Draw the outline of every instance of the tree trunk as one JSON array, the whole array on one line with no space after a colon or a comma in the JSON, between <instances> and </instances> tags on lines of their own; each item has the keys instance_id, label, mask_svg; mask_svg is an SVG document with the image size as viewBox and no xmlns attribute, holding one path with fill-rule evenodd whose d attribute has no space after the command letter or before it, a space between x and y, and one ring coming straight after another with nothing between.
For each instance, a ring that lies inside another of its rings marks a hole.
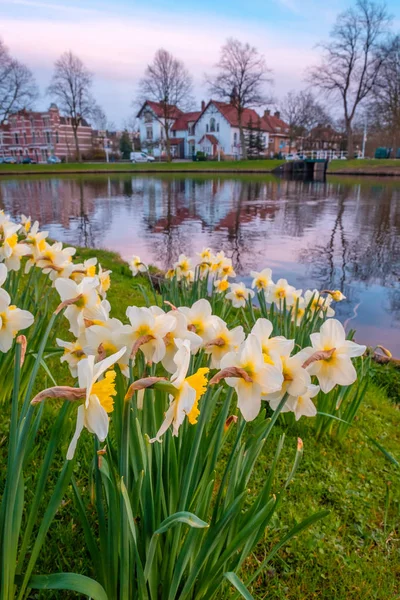
<instances>
[{"instance_id":1,"label":"tree trunk","mask_svg":"<svg viewBox=\"0 0 400 600\"><path fill-rule=\"evenodd\" d=\"M77 127L73 126L73 130L75 145L76 152L76 156L77 162L81 163L82 161L82 159L80 151L78 136Z\"/></svg>"},{"instance_id":2,"label":"tree trunk","mask_svg":"<svg viewBox=\"0 0 400 600\"><path fill-rule=\"evenodd\" d=\"M170 162L172 161L171 154L171 149L170 142L169 133L166 128L165 130L166 148L167 157L167 161Z\"/></svg>"},{"instance_id":3,"label":"tree trunk","mask_svg":"<svg viewBox=\"0 0 400 600\"><path fill-rule=\"evenodd\" d=\"M354 147L353 132L351 122L348 121L346 124L347 144L347 159L349 160L353 160L354 158Z\"/></svg>"},{"instance_id":4,"label":"tree trunk","mask_svg":"<svg viewBox=\"0 0 400 600\"><path fill-rule=\"evenodd\" d=\"M241 147L242 159L246 160L247 158L247 153L246 142L243 128L241 123L239 120L239 125L240 141Z\"/></svg>"}]
</instances>

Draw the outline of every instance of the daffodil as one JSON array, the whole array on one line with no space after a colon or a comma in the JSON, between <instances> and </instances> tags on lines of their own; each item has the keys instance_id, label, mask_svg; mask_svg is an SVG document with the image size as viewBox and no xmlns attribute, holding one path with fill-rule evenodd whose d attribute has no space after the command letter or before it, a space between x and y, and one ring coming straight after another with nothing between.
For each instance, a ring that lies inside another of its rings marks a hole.
<instances>
[{"instance_id":1,"label":"daffodil","mask_svg":"<svg viewBox=\"0 0 400 600\"><path fill-rule=\"evenodd\" d=\"M192 270L192 266L191 259L185 255L181 254L178 259L178 260L173 266L175 270L176 275L179 281L180 280L186 277Z\"/></svg>"},{"instance_id":2,"label":"daffodil","mask_svg":"<svg viewBox=\"0 0 400 600\"><path fill-rule=\"evenodd\" d=\"M218 279L214 280L214 288L215 286L217 292L220 293L222 293L226 291L230 288L230 284L226 278L222 279Z\"/></svg>"},{"instance_id":3,"label":"daffodil","mask_svg":"<svg viewBox=\"0 0 400 600\"><path fill-rule=\"evenodd\" d=\"M0 287L2 287L6 280L8 275L8 270L5 264L1 263L0 264Z\"/></svg>"},{"instance_id":4,"label":"daffodil","mask_svg":"<svg viewBox=\"0 0 400 600\"><path fill-rule=\"evenodd\" d=\"M132 306L127 308L126 314L130 322L130 325L123 325L120 330L121 338L127 347L127 353L131 356L132 351L135 352L140 348L145 356L146 360L156 363L160 362L165 356L166 350L164 339L176 326L176 321L170 313L166 314L163 310L158 307L138 307Z\"/></svg>"},{"instance_id":5,"label":"daffodil","mask_svg":"<svg viewBox=\"0 0 400 600\"><path fill-rule=\"evenodd\" d=\"M66 309L64 313L70 324L70 330L77 338L85 327L85 319L89 321L105 321L108 317L106 304L102 303L96 289L99 283L97 277L93 278L85 278L78 284L70 279L60 278L56 280L55 285L62 301L73 301Z\"/></svg>"},{"instance_id":6,"label":"daffodil","mask_svg":"<svg viewBox=\"0 0 400 600\"><path fill-rule=\"evenodd\" d=\"M291 320L295 323L296 326L300 325L301 322L306 312L306 305L305 301L303 297L299 297L294 303L292 306Z\"/></svg>"},{"instance_id":7,"label":"daffodil","mask_svg":"<svg viewBox=\"0 0 400 600\"><path fill-rule=\"evenodd\" d=\"M191 351L189 340L181 340L177 339L175 342L178 349L175 355L174 360L176 367L176 371L172 376L170 382L175 390L169 396L170 404L162 424L155 437L149 442L161 441L161 437L169 428L172 424L172 436L178 436L179 429L186 416L191 424L195 424L200 413L198 406L199 400L206 390L208 368L201 368L194 374L188 377L187 374L189 368Z\"/></svg>"},{"instance_id":8,"label":"daffodil","mask_svg":"<svg viewBox=\"0 0 400 600\"><path fill-rule=\"evenodd\" d=\"M77 377L77 367L79 362L86 357L83 347L85 344L85 334L83 333L79 338L72 342L64 341L58 338L56 340L57 345L62 348L64 348L64 353L60 360L61 363L66 362L73 377Z\"/></svg>"},{"instance_id":9,"label":"daffodil","mask_svg":"<svg viewBox=\"0 0 400 600\"><path fill-rule=\"evenodd\" d=\"M23 232L27 233L30 231L31 227L31 218L30 216L28 217L23 214L22 213L20 218L21 222L21 228L25 231Z\"/></svg>"},{"instance_id":10,"label":"daffodil","mask_svg":"<svg viewBox=\"0 0 400 600\"><path fill-rule=\"evenodd\" d=\"M113 398L116 394L115 383L116 374L114 370L108 371L120 358L126 351L125 347L118 352L96 363L93 355L89 356L78 363L78 380L79 388L60 387L50 388L40 393L32 400L32 404L36 404L49 397L54 398L58 397L74 401L85 400L78 408L76 429L67 452L67 460L73 460L78 440L84 428L97 436L100 442L104 441L108 435L109 423L108 414L113 411ZM104 378L99 380L104 373Z\"/></svg>"},{"instance_id":11,"label":"daffodil","mask_svg":"<svg viewBox=\"0 0 400 600\"><path fill-rule=\"evenodd\" d=\"M74 265L73 269L71 273L70 278L79 283L85 277L96 277L96 272L97 258L93 257L84 261L84 263Z\"/></svg>"},{"instance_id":12,"label":"daffodil","mask_svg":"<svg viewBox=\"0 0 400 600\"><path fill-rule=\"evenodd\" d=\"M328 292L331 296L335 302L339 302L345 300L346 298L346 296L339 290L333 290Z\"/></svg>"},{"instance_id":13,"label":"daffodil","mask_svg":"<svg viewBox=\"0 0 400 600\"><path fill-rule=\"evenodd\" d=\"M98 293L100 294L102 298L105 298L108 291L111 285L111 281L110 276L112 272L111 270L103 270L100 264L98 266L98 271L97 276L99 281L99 285L97 289Z\"/></svg>"},{"instance_id":14,"label":"daffodil","mask_svg":"<svg viewBox=\"0 0 400 600\"><path fill-rule=\"evenodd\" d=\"M273 331L273 325L268 319L262 318L258 318L251 331L251 334L255 335L259 341L265 362L273 365L276 364L281 370L281 356L286 356L290 355L294 347L294 340L289 340L283 336L270 337Z\"/></svg>"},{"instance_id":15,"label":"daffodil","mask_svg":"<svg viewBox=\"0 0 400 600\"><path fill-rule=\"evenodd\" d=\"M281 307L282 307L285 300L286 306L290 306L294 303L296 290L293 286L289 285L286 279L279 279L275 284L271 284L267 289L266 294L266 301L271 304L274 303Z\"/></svg>"},{"instance_id":16,"label":"daffodil","mask_svg":"<svg viewBox=\"0 0 400 600\"><path fill-rule=\"evenodd\" d=\"M280 390L274 392L266 395L265 398L269 403L272 409L275 410L286 393L292 396L297 397L306 393L308 387L311 383L311 378L309 373L303 366L303 365L309 354L302 351L293 356L286 354L280 356L282 368L283 381Z\"/></svg>"},{"instance_id":17,"label":"daffodil","mask_svg":"<svg viewBox=\"0 0 400 600\"><path fill-rule=\"evenodd\" d=\"M289 395L281 412L293 412L297 421L303 416L312 417L316 416L317 410L311 398L315 397L319 393L320 389L319 385L309 384L305 392L298 397Z\"/></svg>"},{"instance_id":18,"label":"daffodil","mask_svg":"<svg viewBox=\"0 0 400 600\"><path fill-rule=\"evenodd\" d=\"M273 284L272 277L272 272L270 268L266 268L259 272L255 271L251 271L250 274L253 279L251 288L256 288L258 292L262 290L266 291L269 286Z\"/></svg>"},{"instance_id":19,"label":"daffodil","mask_svg":"<svg viewBox=\"0 0 400 600\"><path fill-rule=\"evenodd\" d=\"M28 245L24 243L20 243L18 239L18 232L20 228L20 224L9 223L3 227L3 242L0 248L0 260L4 262L9 271L19 271L21 264L21 258L31 253Z\"/></svg>"},{"instance_id":20,"label":"daffodil","mask_svg":"<svg viewBox=\"0 0 400 600\"><path fill-rule=\"evenodd\" d=\"M223 278L236 277L236 273L235 272L232 264L232 260L228 258L225 258L221 261L220 266L218 272L219 277Z\"/></svg>"},{"instance_id":21,"label":"daffodil","mask_svg":"<svg viewBox=\"0 0 400 600\"><path fill-rule=\"evenodd\" d=\"M135 255L136 256L132 256L131 260L129 262L129 267L133 276L135 276L140 272L146 272L147 268L145 264L141 261L140 257Z\"/></svg>"},{"instance_id":22,"label":"daffodil","mask_svg":"<svg viewBox=\"0 0 400 600\"><path fill-rule=\"evenodd\" d=\"M199 253L196 254L201 258L201 262L211 262L213 255L213 253L211 249L207 247L206 247Z\"/></svg>"},{"instance_id":23,"label":"daffodil","mask_svg":"<svg viewBox=\"0 0 400 600\"><path fill-rule=\"evenodd\" d=\"M13 305L10 305L11 300L9 294L4 289L0 288L0 352L7 352L11 348L14 339L19 331L23 330L31 326L34 321L34 317L29 311L20 309Z\"/></svg>"},{"instance_id":24,"label":"daffodil","mask_svg":"<svg viewBox=\"0 0 400 600\"><path fill-rule=\"evenodd\" d=\"M310 374L316 376L322 391L328 394L336 384L347 386L355 382L357 378L357 373L352 363L351 358L362 356L366 350L366 346L358 344L352 341L346 339L345 331L341 323L335 319L329 319L322 325L319 333L312 333L310 336L312 347L308 351L311 356L308 361L310 364L306 367Z\"/></svg>"},{"instance_id":25,"label":"daffodil","mask_svg":"<svg viewBox=\"0 0 400 600\"><path fill-rule=\"evenodd\" d=\"M174 373L176 369L175 356L178 350L178 346L174 341L178 339L183 340L187 339L189 341L192 355L196 353L203 343L202 338L194 332L189 330L186 316L181 312L177 310L172 310L167 314L175 320L176 324L174 328L166 334L164 338L165 348L165 354L162 360L162 363L165 369L170 373Z\"/></svg>"},{"instance_id":26,"label":"daffodil","mask_svg":"<svg viewBox=\"0 0 400 600\"><path fill-rule=\"evenodd\" d=\"M192 307L180 307L178 310L183 313L186 317L189 329L193 331L202 338L203 342L206 343L215 337L216 327L216 318L212 314L212 309L210 303L205 299L200 299L193 304Z\"/></svg>"},{"instance_id":27,"label":"daffodil","mask_svg":"<svg viewBox=\"0 0 400 600\"><path fill-rule=\"evenodd\" d=\"M328 317L332 317L335 315L335 311L330 306L332 302L332 297L328 295L329 296L324 297L315 289L313 290L307 290L304 295L304 300L305 306L309 308L313 313L318 313L318 316L322 318L325 316Z\"/></svg>"},{"instance_id":28,"label":"daffodil","mask_svg":"<svg viewBox=\"0 0 400 600\"><path fill-rule=\"evenodd\" d=\"M123 326L120 320L115 318L109 318L103 321L90 321L85 330L85 337L84 352L88 355L92 354L104 358L118 352L122 347L126 347L126 337L123 332ZM119 360L118 364L123 374L128 377L129 373L128 365L129 363L129 357L126 352Z\"/></svg>"},{"instance_id":29,"label":"daffodil","mask_svg":"<svg viewBox=\"0 0 400 600\"><path fill-rule=\"evenodd\" d=\"M205 346L205 351L211 358L210 366L214 369L220 368L223 356L229 352L236 352L244 341L245 335L242 325L229 330L225 322L220 318L216 316L216 325L215 338L207 343Z\"/></svg>"},{"instance_id":30,"label":"daffodil","mask_svg":"<svg viewBox=\"0 0 400 600\"><path fill-rule=\"evenodd\" d=\"M233 307L238 308L245 307L248 299L254 297L254 291L250 289L246 288L245 284L241 282L237 284L235 283L231 284L230 291L226 294L225 299L231 301Z\"/></svg>"},{"instance_id":31,"label":"daffodil","mask_svg":"<svg viewBox=\"0 0 400 600\"><path fill-rule=\"evenodd\" d=\"M68 279L73 271L74 266L72 262L72 257L76 253L76 249L72 247L63 247L62 243L58 242L50 245L45 241L45 245L36 259L36 265L43 270L43 273L48 274L51 280L54 281L58 279Z\"/></svg>"},{"instance_id":32,"label":"daffodil","mask_svg":"<svg viewBox=\"0 0 400 600\"><path fill-rule=\"evenodd\" d=\"M221 361L221 376L223 375L227 384L235 389L238 399L238 407L246 421L251 421L255 419L259 413L261 408L261 400L263 395L274 392L280 389L282 384L282 378L273 367L264 361L260 342L255 335L250 334L237 352L231 352L225 355ZM229 372L236 373L235 375L231 376Z\"/></svg>"}]
</instances>

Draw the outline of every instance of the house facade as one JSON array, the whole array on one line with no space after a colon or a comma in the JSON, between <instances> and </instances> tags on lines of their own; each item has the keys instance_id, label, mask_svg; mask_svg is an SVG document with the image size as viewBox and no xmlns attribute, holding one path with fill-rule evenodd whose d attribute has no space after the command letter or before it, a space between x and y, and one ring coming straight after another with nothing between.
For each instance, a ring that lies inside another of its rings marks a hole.
<instances>
[{"instance_id":1,"label":"house facade","mask_svg":"<svg viewBox=\"0 0 400 600\"><path fill-rule=\"evenodd\" d=\"M281 119L279 110L272 114L271 114L270 110L265 110L262 117L262 121L269 133L268 155L272 157L277 154L285 154L293 150L293 143L290 145L289 125Z\"/></svg>"},{"instance_id":2,"label":"house facade","mask_svg":"<svg viewBox=\"0 0 400 600\"><path fill-rule=\"evenodd\" d=\"M48 111L42 112L23 110L10 116L7 123L0 127L0 157L12 156L18 160L28 157L39 163L45 162L50 156L54 155L65 160L72 159L75 155L75 142L70 118L61 116L57 105L52 103ZM78 129L78 139L81 152L83 156L90 153L93 147L92 140L92 127L84 119Z\"/></svg>"},{"instance_id":3,"label":"house facade","mask_svg":"<svg viewBox=\"0 0 400 600\"><path fill-rule=\"evenodd\" d=\"M161 104L148 101L143 105L138 114L140 138L142 148L150 151L156 156L162 155L165 151L165 128L164 124L167 114L171 151L172 156L178 158L190 158L198 151L204 152L208 157L213 158L218 156L230 158L239 158L243 155L240 137L239 121L236 107L232 104L211 100L206 104L202 103L201 111L188 112L184 113L174 106L168 107L168 111L164 111ZM242 117L242 123L246 136L251 129L257 131L267 154L270 146L270 134L274 133L270 125L252 109L244 109Z\"/></svg>"}]
</instances>

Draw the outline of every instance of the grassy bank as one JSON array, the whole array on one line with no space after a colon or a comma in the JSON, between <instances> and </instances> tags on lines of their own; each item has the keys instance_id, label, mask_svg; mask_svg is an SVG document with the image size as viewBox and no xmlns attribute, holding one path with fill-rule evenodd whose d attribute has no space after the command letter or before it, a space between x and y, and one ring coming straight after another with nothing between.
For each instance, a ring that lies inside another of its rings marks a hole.
<instances>
[{"instance_id":1,"label":"grassy bank","mask_svg":"<svg viewBox=\"0 0 400 600\"><path fill-rule=\"evenodd\" d=\"M195 162L149 163L134 164L128 163L88 163L44 164L0 164L0 175L40 174L87 173L121 172L119 173L150 172L230 172L234 173L243 172L262 172L269 173L285 162L282 160L247 160L243 161L213 161Z\"/></svg>"},{"instance_id":2,"label":"grassy bank","mask_svg":"<svg viewBox=\"0 0 400 600\"><path fill-rule=\"evenodd\" d=\"M362 159L364 160L334 160L329 163L328 170L328 174L344 174L365 175L400 176L400 160Z\"/></svg>"},{"instance_id":3,"label":"grassy bank","mask_svg":"<svg viewBox=\"0 0 400 600\"><path fill-rule=\"evenodd\" d=\"M313 598L335 600L387 600L398 597L400 576L399 546L400 510L399 470L369 443L363 431L367 432L399 459L400 435L400 411L381 388L371 386L356 423L343 443L327 438L317 440L310 422L303 417L296 426L288 429L278 424L264 451L265 462L260 461L256 477L249 482L250 491L255 491L264 484L266 466L270 464L277 438L285 431L286 440L277 477L279 483L288 475L299 436L304 440L304 457L272 529L265 532L265 539L246 565L246 572L251 573L275 543L297 522L319 510L330 510L329 516L298 536L276 556L251 590L255 599L308 600ZM83 535L70 488L52 525L36 568L37 573L67 571L91 575L89 557L83 548ZM108 294L113 309L112 316L123 319L126 307L131 304L144 305L143 297L135 285L135 281L148 288L146 279L133 280L127 266L118 255L106 251L78 249L76 260L97 256L103 268L112 270L112 285ZM82 435L74 475L81 488L85 489L93 439L88 435ZM41 456L60 403L50 401L44 406L45 416L38 437L37 455ZM53 357L50 369L58 384L70 383L68 368ZM68 417L69 425L65 427L62 452L57 456L57 467L61 465L75 425L75 411ZM4 436L9 424L0 421L0 462L4 464L6 450ZM77 596L66 592L44 592L31 597L66 599ZM26 474L26 495L33 494L35 475L35 455L32 462L32 473ZM67 320L59 320L56 337L69 340ZM39 387L51 385L44 370Z\"/></svg>"}]
</instances>

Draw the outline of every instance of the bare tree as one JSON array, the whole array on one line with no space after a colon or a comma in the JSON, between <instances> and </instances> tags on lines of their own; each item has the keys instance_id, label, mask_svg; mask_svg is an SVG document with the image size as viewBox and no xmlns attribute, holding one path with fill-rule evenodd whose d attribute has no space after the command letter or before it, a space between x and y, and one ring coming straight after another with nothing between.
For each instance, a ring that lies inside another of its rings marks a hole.
<instances>
[{"instance_id":1,"label":"bare tree","mask_svg":"<svg viewBox=\"0 0 400 600\"><path fill-rule=\"evenodd\" d=\"M139 87L139 96L138 101L142 104L148 100L159 103L161 107L161 113L154 116L160 123L165 135L167 158L169 162L171 160L170 141L170 131L176 117L180 110L189 109L193 102L192 95L192 79L184 64L165 49L159 49L156 53L153 62L147 66L144 77L140 80Z\"/></svg>"},{"instance_id":2,"label":"bare tree","mask_svg":"<svg viewBox=\"0 0 400 600\"><path fill-rule=\"evenodd\" d=\"M78 130L84 120L90 118L94 114L97 109L96 104L91 92L93 76L80 59L70 51L62 54L56 62L53 76L47 92L52 98L56 99L62 111L69 117L73 132L75 144L76 156L77 160L81 162L81 154L79 145Z\"/></svg>"},{"instance_id":3,"label":"bare tree","mask_svg":"<svg viewBox=\"0 0 400 600\"><path fill-rule=\"evenodd\" d=\"M259 54L258 50L247 43L243 43L236 39L229 38L221 50L220 60L216 65L218 72L214 77L206 76L207 81L211 95L215 95L219 99L227 101L234 105L237 111L242 153L243 158L247 158L247 153L245 140L243 116L245 109L264 105L268 103L269 99L266 94L264 88L266 84L272 82L269 76L270 71L267 67L264 57Z\"/></svg>"},{"instance_id":4,"label":"bare tree","mask_svg":"<svg viewBox=\"0 0 400 600\"><path fill-rule=\"evenodd\" d=\"M7 48L0 39L0 125L3 124L11 113L16 112L24 108L30 108L32 104L36 99L38 95L37 85L31 72L26 66L15 59L11 57Z\"/></svg>"},{"instance_id":5,"label":"bare tree","mask_svg":"<svg viewBox=\"0 0 400 600\"><path fill-rule=\"evenodd\" d=\"M281 103L281 112L283 120L289 125L289 154L293 143L298 137L304 137L312 129L318 125L325 125L330 123L331 119L324 109L316 100L313 94L308 91L301 91L297 93L294 91L289 91Z\"/></svg>"},{"instance_id":6,"label":"bare tree","mask_svg":"<svg viewBox=\"0 0 400 600\"><path fill-rule=\"evenodd\" d=\"M357 0L355 6L347 10L339 15L331 33L331 42L322 45L323 55L321 64L311 69L308 81L331 97L341 98L347 138L348 159L352 159L354 154L353 133L352 124L359 105L369 97L376 86L378 76L388 54L388 47L385 43L391 21L384 4L379 4L371 0Z\"/></svg>"},{"instance_id":7,"label":"bare tree","mask_svg":"<svg viewBox=\"0 0 400 600\"><path fill-rule=\"evenodd\" d=\"M397 148L400 144L400 37L398 34L388 42L389 46L386 59L381 69L377 78L377 83L373 91L368 108L366 117L370 123L370 127L381 134L383 133L385 137L393 148Z\"/></svg>"}]
</instances>

